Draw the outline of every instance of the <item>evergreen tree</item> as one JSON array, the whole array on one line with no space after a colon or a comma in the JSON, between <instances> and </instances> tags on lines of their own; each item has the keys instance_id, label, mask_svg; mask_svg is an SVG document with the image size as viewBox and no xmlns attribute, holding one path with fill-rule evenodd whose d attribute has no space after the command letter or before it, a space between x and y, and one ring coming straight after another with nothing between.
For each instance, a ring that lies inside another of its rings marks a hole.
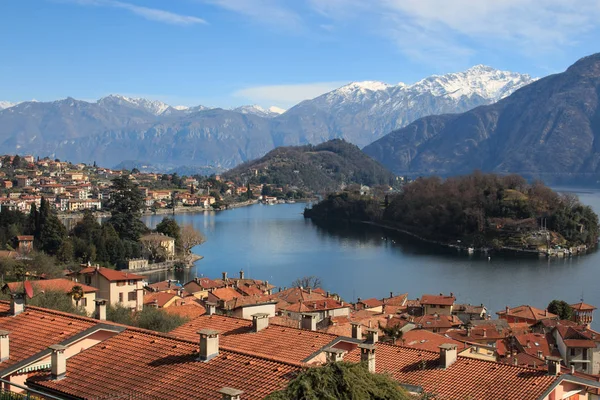
<instances>
[{"instance_id":1,"label":"evergreen tree","mask_svg":"<svg viewBox=\"0 0 600 400\"><path fill-rule=\"evenodd\" d=\"M136 184L131 181L128 176L122 176L113 180L111 197L108 203L108 208L112 214L108 221L114 228L121 239L137 241L142 234L148 230L141 220L142 211L144 207L144 200L143 195Z\"/></svg>"},{"instance_id":2,"label":"evergreen tree","mask_svg":"<svg viewBox=\"0 0 600 400\"><path fill-rule=\"evenodd\" d=\"M59 219L54 211L50 209L49 202L42 197L39 213L39 227L36 227L33 237L38 236L38 248L46 253L50 255L56 255L67 235L67 231L65 227Z\"/></svg>"},{"instance_id":3,"label":"evergreen tree","mask_svg":"<svg viewBox=\"0 0 600 400\"><path fill-rule=\"evenodd\" d=\"M400 385L387 375L370 373L364 363L357 363L337 362L327 364L321 367L309 368L300 373L295 379L291 380L285 389L268 395L264 400L351 400L360 399L383 400L407 400L412 398Z\"/></svg>"},{"instance_id":4,"label":"evergreen tree","mask_svg":"<svg viewBox=\"0 0 600 400\"><path fill-rule=\"evenodd\" d=\"M548 312L558 315L561 320L570 320L573 315L573 310L568 303L562 300L552 300L549 304L547 308Z\"/></svg>"}]
</instances>

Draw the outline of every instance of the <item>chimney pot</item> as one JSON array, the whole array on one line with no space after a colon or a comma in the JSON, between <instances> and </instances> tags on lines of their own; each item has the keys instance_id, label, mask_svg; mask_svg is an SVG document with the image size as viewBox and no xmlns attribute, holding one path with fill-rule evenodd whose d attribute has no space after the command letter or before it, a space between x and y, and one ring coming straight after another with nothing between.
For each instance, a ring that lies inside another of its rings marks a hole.
<instances>
[{"instance_id":1,"label":"chimney pot","mask_svg":"<svg viewBox=\"0 0 600 400\"><path fill-rule=\"evenodd\" d=\"M216 312L216 304L211 302L206 302L205 305L207 315L214 315Z\"/></svg>"},{"instance_id":2,"label":"chimney pot","mask_svg":"<svg viewBox=\"0 0 600 400\"><path fill-rule=\"evenodd\" d=\"M49 346L52 352L51 355L51 375L53 380L59 380L63 379L66 375L66 358L65 351L68 347L61 345L58 344Z\"/></svg>"},{"instance_id":3,"label":"chimney pot","mask_svg":"<svg viewBox=\"0 0 600 400\"><path fill-rule=\"evenodd\" d=\"M439 346L440 350L440 366L445 369L449 368L457 359L457 345L453 344L443 344Z\"/></svg>"},{"instance_id":4,"label":"chimney pot","mask_svg":"<svg viewBox=\"0 0 600 400\"><path fill-rule=\"evenodd\" d=\"M16 316L20 314L24 311L25 296L21 293L16 293L11 295L10 312L12 316Z\"/></svg>"},{"instance_id":5,"label":"chimney pot","mask_svg":"<svg viewBox=\"0 0 600 400\"><path fill-rule=\"evenodd\" d=\"M240 270L239 274L240 280L243 280L244 278L244 271L242 270Z\"/></svg>"},{"instance_id":6,"label":"chimney pot","mask_svg":"<svg viewBox=\"0 0 600 400\"><path fill-rule=\"evenodd\" d=\"M505 314L508 315L510 311L510 310L509 306L506 306L505 309Z\"/></svg>"},{"instance_id":7,"label":"chimney pot","mask_svg":"<svg viewBox=\"0 0 600 400\"><path fill-rule=\"evenodd\" d=\"M486 338L487 336L487 332L486 328L483 328L483 335L482 333L483 338Z\"/></svg>"},{"instance_id":8,"label":"chimney pot","mask_svg":"<svg viewBox=\"0 0 600 400\"><path fill-rule=\"evenodd\" d=\"M360 323L356 322L351 322L352 333L352 337L353 339L362 340L362 326Z\"/></svg>"},{"instance_id":9,"label":"chimney pot","mask_svg":"<svg viewBox=\"0 0 600 400\"><path fill-rule=\"evenodd\" d=\"M340 349L331 347L324 350L327 354L327 358L328 362L332 363L339 362L343 361L343 358L347 351Z\"/></svg>"},{"instance_id":10,"label":"chimney pot","mask_svg":"<svg viewBox=\"0 0 600 400\"><path fill-rule=\"evenodd\" d=\"M222 400L240 400L241 396L244 392L240 390L228 387L225 387L221 389L220 388L219 392L222 396Z\"/></svg>"},{"instance_id":11,"label":"chimney pot","mask_svg":"<svg viewBox=\"0 0 600 400\"><path fill-rule=\"evenodd\" d=\"M560 369L561 358L559 357L547 356L546 359L548 366L548 375L553 376L558 376L560 372L561 367Z\"/></svg>"},{"instance_id":12,"label":"chimney pot","mask_svg":"<svg viewBox=\"0 0 600 400\"><path fill-rule=\"evenodd\" d=\"M326 297L329 298L330 297L330 293L328 290L326 293Z\"/></svg>"},{"instance_id":13,"label":"chimney pot","mask_svg":"<svg viewBox=\"0 0 600 400\"><path fill-rule=\"evenodd\" d=\"M366 343L373 344L378 342L378 330L373 328L367 328L366 330L366 334L367 338L366 339Z\"/></svg>"},{"instance_id":14,"label":"chimney pot","mask_svg":"<svg viewBox=\"0 0 600 400\"><path fill-rule=\"evenodd\" d=\"M361 343L358 347L360 348L361 356L361 361L365 362L367 363L369 372L375 373L376 369L375 358L375 350L376 346L373 344Z\"/></svg>"},{"instance_id":15,"label":"chimney pot","mask_svg":"<svg viewBox=\"0 0 600 400\"><path fill-rule=\"evenodd\" d=\"M106 310L107 300L98 298L96 299L95 300L95 315L96 319L103 321L107 320L106 319Z\"/></svg>"},{"instance_id":16,"label":"chimney pot","mask_svg":"<svg viewBox=\"0 0 600 400\"><path fill-rule=\"evenodd\" d=\"M227 272L222 272L222 277L223 281L227 281Z\"/></svg>"},{"instance_id":17,"label":"chimney pot","mask_svg":"<svg viewBox=\"0 0 600 400\"><path fill-rule=\"evenodd\" d=\"M258 313L252 315L253 323L253 332L258 332L268 327L269 325L269 314L267 313Z\"/></svg>"},{"instance_id":18,"label":"chimney pot","mask_svg":"<svg viewBox=\"0 0 600 400\"><path fill-rule=\"evenodd\" d=\"M517 366L518 364L518 359L519 358L515 357L513 359L513 365Z\"/></svg>"},{"instance_id":19,"label":"chimney pot","mask_svg":"<svg viewBox=\"0 0 600 400\"><path fill-rule=\"evenodd\" d=\"M9 348L9 333L8 331L0 330L0 363L9 359L10 355Z\"/></svg>"},{"instance_id":20,"label":"chimney pot","mask_svg":"<svg viewBox=\"0 0 600 400\"><path fill-rule=\"evenodd\" d=\"M571 373L572 375L575 374L575 367L572 363L571 368Z\"/></svg>"},{"instance_id":21,"label":"chimney pot","mask_svg":"<svg viewBox=\"0 0 600 400\"><path fill-rule=\"evenodd\" d=\"M316 325L317 325L316 316L311 314L302 314L301 327L303 329L314 331L316 331L317 330Z\"/></svg>"},{"instance_id":22,"label":"chimney pot","mask_svg":"<svg viewBox=\"0 0 600 400\"><path fill-rule=\"evenodd\" d=\"M207 329L202 329L197 332L200 336L199 351L199 355L198 360L203 362L207 362L219 355L219 332L215 330Z\"/></svg>"}]
</instances>

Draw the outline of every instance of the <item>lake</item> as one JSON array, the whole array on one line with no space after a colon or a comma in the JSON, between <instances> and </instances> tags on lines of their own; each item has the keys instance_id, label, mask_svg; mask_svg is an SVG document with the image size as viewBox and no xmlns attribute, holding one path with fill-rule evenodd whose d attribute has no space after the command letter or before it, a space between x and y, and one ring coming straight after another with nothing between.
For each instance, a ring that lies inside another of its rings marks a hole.
<instances>
[{"instance_id":1,"label":"lake","mask_svg":"<svg viewBox=\"0 0 600 400\"><path fill-rule=\"evenodd\" d=\"M339 294L349 302L357 298L386 297L391 293L409 293L409 298L416 298L425 293L454 293L458 301L474 304L484 303L491 313L522 304L530 304L543 309L553 299L563 299L570 303L579 302L582 297L587 304L600 305L600 292L597 286L600 281L600 252L563 259L549 259L545 257L493 254L490 261L484 254L469 254L421 242L394 232L375 227L356 225L346 227L330 228L321 227L301 216L305 203L273 205L256 205L219 212L208 212L197 214L179 214L174 217L181 224L192 224L206 236L207 242L194 248L194 252L205 257L187 271L154 273L148 277L151 282L174 277L184 282L196 276L219 277L224 270L231 276L237 275L242 268L246 277L267 280L276 286L289 287L294 279L308 275L320 276L326 290ZM600 191L579 191L578 194L582 202L600 212ZM162 215L144 217L145 222L152 228L163 219ZM600 328L600 316L594 324L596 329Z\"/></svg>"}]
</instances>

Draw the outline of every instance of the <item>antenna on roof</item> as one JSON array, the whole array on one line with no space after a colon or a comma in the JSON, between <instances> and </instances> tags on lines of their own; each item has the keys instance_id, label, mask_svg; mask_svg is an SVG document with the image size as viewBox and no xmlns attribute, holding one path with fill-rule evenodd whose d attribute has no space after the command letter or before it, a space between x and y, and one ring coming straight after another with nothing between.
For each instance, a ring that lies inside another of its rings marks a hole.
<instances>
[{"instance_id":1,"label":"antenna on roof","mask_svg":"<svg viewBox=\"0 0 600 400\"><path fill-rule=\"evenodd\" d=\"M580 301L583 303L584 301L584 293L583 289L582 289Z\"/></svg>"}]
</instances>

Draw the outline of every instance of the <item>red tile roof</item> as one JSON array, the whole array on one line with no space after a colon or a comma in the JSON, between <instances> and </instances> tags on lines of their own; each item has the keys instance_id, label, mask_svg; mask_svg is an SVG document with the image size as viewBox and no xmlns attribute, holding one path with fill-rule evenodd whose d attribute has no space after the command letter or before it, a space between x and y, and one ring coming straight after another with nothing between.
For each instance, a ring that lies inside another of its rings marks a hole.
<instances>
[{"instance_id":1,"label":"red tile roof","mask_svg":"<svg viewBox=\"0 0 600 400\"><path fill-rule=\"evenodd\" d=\"M442 335L425 330L418 330L414 329L404 333L401 342L399 339L396 344L400 344L403 346L416 349L426 350L434 352L439 351L439 346L443 344L455 344L460 349L464 348L464 344Z\"/></svg>"},{"instance_id":2,"label":"red tile roof","mask_svg":"<svg viewBox=\"0 0 600 400\"><path fill-rule=\"evenodd\" d=\"M447 400L463 400L467 398L486 400L490 399L515 400L536 400L558 379L553 376L548 376L546 372L532 369L463 357L459 356L454 364L446 369L439 368L439 352L433 352L379 343L376 346L376 371L380 373L388 373L400 383L413 385L422 387L426 393L434 393L437 398ZM343 360L355 362L360 361L360 353L358 349L350 352Z\"/></svg>"},{"instance_id":3,"label":"red tile roof","mask_svg":"<svg viewBox=\"0 0 600 400\"><path fill-rule=\"evenodd\" d=\"M197 318L205 314L206 312L205 308L201 305L195 302L190 301L186 300L185 304L179 304L164 308L164 311L167 313L180 316L191 320L192 319Z\"/></svg>"},{"instance_id":4,"label":"red tile roof","mask_svg":"<svg viewBox=\"0 0 600 400\"><path fill-rule=\"evenodd\" d=\"M152 291L156 292L161 291L170 291L177 290L183 286L178 285L174 282L169 280L165 280L147 285L146 288L151 290Z\"/></svg>"},{"instance_id":5,"label":"red tile roof","mask_svg":"<svg viewBox=\"0 0 600 400\"><path fill-rule=\"evenodd\" d=\"M61 291L67 293L71 291L75 286L80 286L84 293L90 293L95 292L99 289L93 287L76 282L63 278L59 278L55 279L41 280L34 281L30 281L34 289L38 290L51 291L49 290ZM15 293L19 290L22 290L23 286L23 282L11 282L4 285L9 289L11 293Z\"/></svg>"},{"instance_id":6,"label":"red tile roof","mask_svg":"<svg viewBox=\"0 0 600 400\"><path fill-rule=\"evenodd\" d=\"M578 303L570 305L571 308L577 311L592 311L596 309L598 309L594 306L581 302L579 303Z\"/></svg>"},{"instance_id":7,"label":"red tile roof","mask_svg":"<svg viewBox=\"0 0 600 400\"><path fill-rule=\"evenodd\" d=\"M0 330L9 331L10 349L10 358L0 364L0 368L4 369L47 349L48 346L62 342L77 334L94 326L99 322L92 319L47 309L29 306L19 315L15 316L9 315L10 304L4 301L0 301Z\"/></svg>"},{"instance_id":8,"label":"red tile roof","mask_svg":"<svg viewBox=\"0 0 600 400\"><path fill-rule=\"evenodd\" d=\"M197 340L197 331L203 329L213 329L221 332L220 343L233 349L253 352L278 359L293 362L301 362L334 340L336 336L324 333L293 328L286 326L272 325L256 333L252 331L252 321L216 315L204 315L170 332L171 335L188 340Z\"/></svg>"},{"instance_id":9,"label":"red tile roof","mask_svg":"<svg viewBox=\"0 0 600 400\"><path fill-rule=\"evenodd\" d=\"M96 272L96 271L105 278L110 281L136 280L142 280L146 277L140 275L119 271L103 267L86 267L79 271L79 274L90 275ZM74 273L70 276L77 275L77 273Z\"/></svg>"},{"instance_id":10,"label":"red tile roof","mask_svg":"<svg viewBox=\"0 0 600 400\"><path fill-rule=\"evenodd\" d=\"M167 304L174 299L181 298L177 294L173 293L161 292L154 292L156 293L151 293L144 295L143 302L144 306L148 306L155 305L160 308L164 307Z\"/></svg>"},{"instance_id":11,"label":"red tile roof","mask_svg":"<svg viewBox=\"0 0 600 400\"><path fill-rule=\"evenodd\" d=\"M560 357L560 353L556 350L552 350L550 345L555 343L555 341L551 334L531 333L527 333L513 336L526 353L533 356L539 357L538 352L541 352L542 357L553 356Z\"/></svg>"},{"instance_id":12,"label":"red tile roof","mask_svg":"<svg viewBox=\"0 0 600 400\"><path fill-rule=\"evenodd\" d=\"M384 304L382 301L375 298L372 298L368 299L364 299L357 303L362 304L366 307L364 308L374 308L382 306Z\"/></svg>"},{"instance_id":13,"label":"red tile roof","mask_svg":"<svg viewBox=\"0 0 600 400\"><path fill-rule=\"evenodd\" d=\"M234 289L230 287L221 288L215 289L210 292L208 297L211 301L220 300L228 301L238 297L242 297L243 295ZM211 300L211 298L215 298L213 299Z\"/></svg>"},{"instance_id":14,"label":"red tile roof","mask_svg":"<svg viewBox=\"0 0 600 400\"><path fill-rule=\"evenodd\" d=\"M451 316L439 315L425 315L421 317L415 317L414 322L418 327L420 324L423 329L442 328L448 328L457 327L462 325L462 321L457 317L453 315Z\"/></svg>"},{"instance_id":15,"label":"red tile roof","mask_svg":"<svg viewBox=\"0 0 600 400\"><path fill-rule=\"evenodd\" d=\"M190 293L194 293L199 292L206 290L225 286L225 285L217 282L208 278L196 278L191 281L184 284L184 288Z\"/></svg>"},{"instance_id":16,"label":"red tile roof","mask_svg":"<svg viewBox=\"0 0 600 400\"><path fill-rule=\"evenodd\" d=\"M455 301L455 297L452 295L448 296L440 295L434 295L424 294L420 300L421 305L444 305L449 306L453 305Z\"/></svg>"},{"instance_id":17,"label":"red tile roof","mask_svg":"<svg viewBox=\"0 0 600 400\"><path fill-rule=\"evenodd\" d=\"M243 391L243 398L249 400L260 400L273 391L283 388L287 383L300 369L300 364L286 363L268 359L249 352L238 351L221 344L219 355L207 362L198 361L198 340L188 341L136 329L131 328L69 358L66 377L61 380L47 380L47 373L30 377L27 384L48 389L67 395L80 398L109 398L120 394L128 398L145 397L158 399L185 400L191 399L212 400L220 398L219 390L225 387L231 387Z\"/></svg>"},{"instance_id":18,"label":"red tile roof","mask_svg":"<svg viewBox=\"0 0 600 400\"><path fill-rule=\"evenodd\" d=\"M497 339L502 339L509 334L508 330L501 330L496 329L494 325L490 326L472 327L469 333L467 329L453 330L446 331L446 335L458 341L467 342L481 342L494 341Z\"/></svg>"},{"instance_id":19,"label":"red tile roof","mask_svg":"<svg viewBox=\"0 0 600 400\"><path fill-rule=\"evenodd\" d=\"M516 307L512 308L508 308L508 313L507 310L500 311L495 313L501 317L507 317L507 316L515 318L524 319L531 321L537 321L547 319L557 319L558 316L547 311L536 308L529 305L523 305Z\"/></svg>"},{"instance_id":20,"label":"red tile roof","mask_svg":"<svg viewBox=\"0 0 600 400\"><path fill-rule=\"evenodd\" d=\"M388 298L384 298L383 301L384 304L392 306L405 306L407 301L408 295L408 293L404 293L399 295Z\"/></svg>"}]
</instances>

